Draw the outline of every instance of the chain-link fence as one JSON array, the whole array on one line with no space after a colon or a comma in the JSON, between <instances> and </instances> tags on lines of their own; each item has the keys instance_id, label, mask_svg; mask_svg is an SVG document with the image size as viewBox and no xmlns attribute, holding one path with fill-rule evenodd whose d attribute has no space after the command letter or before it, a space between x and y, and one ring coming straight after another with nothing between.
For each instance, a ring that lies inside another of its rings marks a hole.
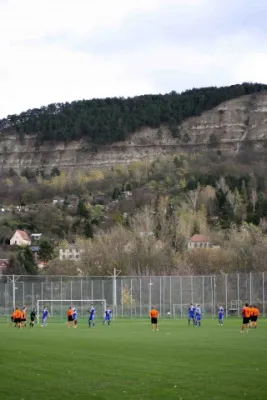
<instances>
[{"instance_id":1,"label":"chain-link fence","mask_svg":"<svg viewBox=\"0 0 267 400\"><path fill-rule=\"evenodd\" d=\"M40 299L44 305L45 300L69 300L74 305L76 300L88 301L105 299L107 305L113 308L114 316L121 317L142 317L147 316L149 307L154 306L159 310L160 314L177 318L186 317L189 303L201 304L204 315L216 316L219 304L224 307L227 315L234 310L236 315L240 315L242 304L246 301L257 305L262 315L265 316L265 292L267 288L267 278L264 273L234 274L226 274L207 276L177 276L113 277L78 277L56 276L0 276L0 315L10 316L13 306L25 306L29 309L34 308Z\"/></svg>"}]
</instances>

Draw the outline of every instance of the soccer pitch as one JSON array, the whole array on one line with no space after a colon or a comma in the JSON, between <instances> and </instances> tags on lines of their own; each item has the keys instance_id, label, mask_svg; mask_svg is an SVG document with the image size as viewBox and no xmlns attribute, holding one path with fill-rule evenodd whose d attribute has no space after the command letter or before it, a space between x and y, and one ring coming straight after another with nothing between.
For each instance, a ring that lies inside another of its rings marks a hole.
<instances>
[{"instance_id":1,"label":"soccer pitch","mask_svg":"<svg viewBox=\"0 0 267 400\"><path fill-rule=\"evenodd\" d=\"M111 399L118 400L122 399L205 400L234 400L243 399L262 400L267 397L266 387L267 363L267 321L261 319L256 330L250 330L248 334L240 332L240 319L226 319L224 327L219 327L216 320L204 320L201 328L188 327L186 320L168 320L160 319L159 332L152 332L149 320L139 319L114 321L110 326L102 326L100 321L96 321L96 327L88 329L85 319L80 322L77 329L67 328L65 323L53 322L52 318L47 326L42 328L36 325L33 329L26 328L20 329L10 327L5 323L0 324L1 373L0 400L12 400Z\"/></svg>"}]
</instances>

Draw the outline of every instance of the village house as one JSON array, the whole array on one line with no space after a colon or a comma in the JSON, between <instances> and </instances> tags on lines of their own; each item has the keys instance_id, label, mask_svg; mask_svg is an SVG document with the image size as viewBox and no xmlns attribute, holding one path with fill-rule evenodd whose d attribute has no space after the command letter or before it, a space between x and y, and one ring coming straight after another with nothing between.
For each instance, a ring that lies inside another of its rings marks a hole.
<instances>
[{"instance_id":1,"label":"village house","mask_svg":"<svg viewBox=\"0 0 267 400\"><path fill-rule=\"evenodd\" d=\"M27 232L26 232L22 230L16 230L15 234L14 234L10 240L10 245L25 246L30 246L31 244L31 240Z\"/></svg>"}]
</instances>

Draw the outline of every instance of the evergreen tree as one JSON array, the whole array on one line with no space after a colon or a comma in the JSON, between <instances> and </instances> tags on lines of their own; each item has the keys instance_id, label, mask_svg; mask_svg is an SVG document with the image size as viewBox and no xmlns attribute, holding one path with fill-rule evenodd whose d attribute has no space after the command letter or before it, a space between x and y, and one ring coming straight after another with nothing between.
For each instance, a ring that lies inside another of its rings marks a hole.
<instances>
[{"instance_id":1,"label":"evergreen tree","mask_svg":"<svg viewBox=\"0 0 267 400\"><path fill-rule=\"evenodd\" d=\"M47 262L52 259L54 250L52 245L51 242L45 239L42 239L40 242L39 258L42 261Z\"/></svg>"},{"instance_id":2,"label":"evergreen tree","mask_svg":"<svg viewBox=\"0 0 267 400\"><path fill-rule=\"evenodd\" d=\"M93 239L94 235L93 231L93 227L90 221L88 219L85 223L84 228L84 235L86 238L90 238Z\"/></svg>"},{"instance_id":3,"label":"evergreen tree","mask_svg":"<svg viewBox=\"0 0 267 400\"><path fill-rule=\"evenodd\" d=\"M89 218L89 212L86 206L84 201L82 200L80 200L77 207L77 215L82 218L86 218L85 219Z\"/></svg>"},{"instance_id":4,"label":"evergreen tree","mask_svg":"<svg viewBox=\"0 0 267 400\"><path fill-rule=\"evenodd\" d=\"M30 247L26 246L20 248L18 254L18 260L20 263L21 267L25 269L25 273L30 275L35 274L37 274L37 266L35 261L33 252L31 251Z\"/></svg>"}]
</instances>

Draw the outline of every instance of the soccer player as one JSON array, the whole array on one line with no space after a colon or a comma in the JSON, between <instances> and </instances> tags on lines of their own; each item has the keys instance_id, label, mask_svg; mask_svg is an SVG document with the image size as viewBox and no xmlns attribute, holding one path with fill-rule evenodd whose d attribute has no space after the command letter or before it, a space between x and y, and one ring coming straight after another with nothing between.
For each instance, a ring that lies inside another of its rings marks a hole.
<instances>
[{"instance_id":1,"label":"soccer player","mask_svg":"<svg viewBox=\"0 0 267 400\"><path fill-rule=\"evenodd\" d=\"M19 328L20 330L21 326L21 312L18 307L15 310L14 314L14 318L15 326Z\"/></svg>"},{"instance_id":2,"label":"soccer player","mask_svg":"<svg viewBox=\"0 0 267 400\"><path fill-rule=\"evenodd\" d=\"M243 320L241 328L241 332L243 333L246 326L246 330L248 334L249 328L250 315L251 313L250 308L248 303L245 303L245 305L242 310L242 314Z\"/></svg>"},{"instance_id":3,"label":"soccer player","mask_svg":"<svg viewBox=\"0 0 267 400\"><path fill-rule=\"evenodd\" d=\"M75 308L73 308L73 314L72 315L74 323L74 327L77 328L77 321L78 323L77 318L77 309Z\"/></svg>"},{"instance_id":4,"label":"soccer player","mask_svg":"<svg viewBox=\"0 0 267 400\"><path fill-rule=\"evenodd\" d=\"M103 325L107 322L108 325L110 325L111 319L112 310L109 308L107 308L104 313L104 318Z\"/></svg>"},{"instance_id":5,"label":"soccer player","mask_svg":"<svg viewBox=\"0 0 267 400\"><path fill-rule=\"evenodd\" d=\"M188 325L190 325L192 319L192 323L194 327L195 321L195 308L192 303L189 305L188 312Z\"/></svg>"},{"instance_id":6,"label":"soccer player","mask_svg":"<svg viewBox=\"0 0 267 400\"><path fill-rule=\"evenodd\" d=\"M11 316L9 327L11 327L15 322L15 309L13 309Z\"/></svg>"},{"instance_id":7,"label":"soccer player","mask_svg":"<svg viewBox=\"0 0 267 400\"><path fill-rule=\"evenodd\" d=\"M221 306L219 306L218 311L218 325L221 326L223 325L224 312L224 308Z\"/></svg>"},{"instance_id":8,"label":"soccer player","mask_svg":"<svg viewBox=\"0 0 267 400\"><path fill-rule=\"evenodd\" d=\"M47 325L47 319L49 316L49 312L47 308L48 307L44 307L43 313L42 316L42 324L41 326L43 327Z\"/></svg>"},{"instance_id":9,"label":"soccer player","mask_svg":"<svg viewBox=\"0 0 267 400\"><path fill-rule=\"evenodd\" d=\"M202 317L201 306L199 305L197 305L195 312L195 325L196 327L200 327L201 325L201 315Z\"/></svg>"},{"instance_id":10,"label":"soccer player","mask_svg":"<svg viewBox=\"0 0 267 400\"><path fill-rule=\"evenodd\" d=\"M254 305L252 308L251 313L251 327L257 328L257 321L259 314L260 314L258 309L257 306Z\"/></svg>"},{"instance_id":11,"label":"soccer player","mask_svg":"<svg viewBox=\"0 0 267 400\"><path fill-rule=\"evenodd\" d=\"M70 328L70 325L71 323L74 328L73 312L73 308L70 306L67 312L67 327Z\"/></svg>"},{"instance_id":12,"label":"soccer player","mask_svg":"<svg viewBox=\"0 0 267 400\"><path fill-rule=\"evenodd\" d=\"M22 327L26 327L26 321L27 323L26 314L26 307L23 307L21 311L21 321Z\"/></svg>"},{"instance_id":13,"label":"soccer player","mask_svg":"<svg viewBox=\"0 0 267 400\"><path fill-rule=\"evenodd\" d=\"M36 310L35 308L31 311L30 316L30 328L33 328L35 322L36 316Z\"/></svg>"},{"instance_id":14,"label":"soccer player","mask_svg":"<svg viewBox=\"0 0 267 400\"><path fill-rule=\"evenodd\" d=\"M158 331L158 319L159 313L153 306L149 312L149 315L151 319L152 329L152 331Z\"/></svg>"},{"instance_id":15,"label":"soccer player","mask_svg":"<svg viewBox=\"0 0 267 400\"><path fill-rule=\"evenodd\" d=\"M89 311L89 318L88 323L90 329L91 326L95 327L95 309L92 304Z\"/></svg>"}]
</instances>

